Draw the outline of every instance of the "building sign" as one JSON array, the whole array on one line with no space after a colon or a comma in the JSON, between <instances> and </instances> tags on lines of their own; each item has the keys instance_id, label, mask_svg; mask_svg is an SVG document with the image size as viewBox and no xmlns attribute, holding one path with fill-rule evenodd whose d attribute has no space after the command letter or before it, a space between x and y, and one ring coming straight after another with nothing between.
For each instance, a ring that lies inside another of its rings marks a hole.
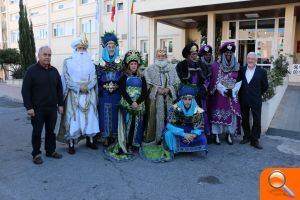
<instances>
[{"instance_id":1,"label":"building sign","mask_svg":"<svg viewBox=\"0 0 300 200\"><path fill-rule=\"evenodd\" d=\"M300 75L300 64L293 64L292 67L292 75Z\"/></svg>"}]
</instances>

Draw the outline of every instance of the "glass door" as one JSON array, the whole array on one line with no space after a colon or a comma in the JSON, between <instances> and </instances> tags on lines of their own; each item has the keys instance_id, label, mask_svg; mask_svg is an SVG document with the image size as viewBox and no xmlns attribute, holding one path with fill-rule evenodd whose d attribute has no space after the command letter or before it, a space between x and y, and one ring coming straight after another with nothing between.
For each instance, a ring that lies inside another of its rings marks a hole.
<instances>
[{"instance_id":1,"label":"glass door","mask_svg":"<svg viewBox=\"0 0 300 200\"><path fill-rule=\"evenodd\" d=\"M272 68L272 64L270 59L271 57L271 56L275 55L274 40L275 39L257 39L256 42L255 48L255 52L257 56L257 64L265 68L269 68L268 69Z\"/></svg>"}]
</instances>

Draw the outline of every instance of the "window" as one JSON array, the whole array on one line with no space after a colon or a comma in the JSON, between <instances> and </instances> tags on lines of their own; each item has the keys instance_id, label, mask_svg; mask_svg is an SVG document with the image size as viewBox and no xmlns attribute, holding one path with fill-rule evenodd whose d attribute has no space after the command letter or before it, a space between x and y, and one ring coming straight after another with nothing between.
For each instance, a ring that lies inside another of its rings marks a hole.
<instances>
[{"instance_id":1,"label":"window","mask_svg":"<svg viewBox=\"0 0 300 200\"><path fill-rule=\"evenodd\" d=\"M58 7L59 11L60 10L64 8L64 4L59 4Z\"/></svg>"},{"instance_id":2,"label":"window","mask_svg":"<svg viewBox=\"0 0 300 200\"><path fill-rule=\"evenodd\" d=\"M11 4L15 4L19 3L19 0L9 0L10 5Z\"/></svg>"},{"instance_id":3,"label":"window","mask_svg":"<svg viewBox=\"0 0 300 200\"><path fill-rule=\"evenodd\" d=\"M19 31L11 31L11 35L10 33L11 37L11 43L17 43L19 39Z\"/></svg>"},{"instance_id":4,"label":"window","mask_svg":"<svg viewBox=\"0 0 300 200\"><path fill-rule=\"evenodd\" d=\"M81 0L81 4L86 4L91 3L96 1L94 0Z\"/></svg>"},{"instance_id":5,"label":"window","mask_svg":"<svg viewBox=\"0 0 300 200\"><path fill-rule=\"evenodd\" d=\"M41 28L36 31L35 32L35 38L37 39L44 40L42 39L47 39L48 37L48 30L45 28Z\"/></svg>"},{"instance_id":6,"label":"window","mask_svg":"<svg viewBox=\"0 0 300 200\"><path fill-rule=\"evenodd\" d=\"M84 18L86 19L82 19L81 22L81 31L87 33L91 33L95 32L95 28L96 24L95 23L95 19L93 18Z\"/></svg>"},{"instance_id":7,"label":"window","mask_svg":"<svg viewBox=\"0 0 300 200\"><path fill-rule=\"evenodd\" d=\"M52 8L53 11L58 11L70 8L74 7L73 6L73 1L69 0L68 1L64 1L56 3L53 3Z\"/></svg>"},{"instance_id":8,"label":"window","mask_svg":"<svg viewBox=\"0 0 300 200\"><path fill-rule=\"evenodd\" d=\"M173 52L173 43L172 39L162 39L160 43L160 48L166 50L167 52L167 54L172 54Z\"/></svg>"},{"instance_id":9,"label":"window","mask_svg":"<svg viewBox=\"0 0 300 200\"><path fill-rule=\"evenodd\" d=\"M17 13L13 14L11 14L10 17L10 21L15 22L13 21L18 21L19 19L19 14Z\"/></svg>"},{"instance_id":10,"label":"window","mask_svg":"<svg viewBox=\"0 0 300 200\"><path fill-rule=\"evenodd\" d=\"M252 21L240 21L239 24L239 38L242 39L251 39L255 38L255 27L256 21L254 20L250 20Z\"/></svg>"},{"instance_id":11,"label":"window","mask_svg":"<svg viewBox=\"0 0 300 200\"><path fill-rule=\"evenodd\" d=\"M235 39L236 37L236 22L229 22L229 39Z\"/></svg>"},{"instance_id":12,"label":"window","mask_svg":"<svg viewBox=\"0 0 300 200\"><path fill-rule=\"evenodd\" d=\"M141 48L140 48L142 53L148 53L148 40L141 40Z\"/></svg>"},{"instance_id":13,"label":"window","mask_svg":"<svg viewBox=\"0 0 300 200\"><path fill-rule=\"evenodd\" d=\"M279 20L279 25L278 36L280 37L284 37L284 30L285 20L286 19L282 18L280 19Z\"/></svg>"},{"instance_id":14,"label":"window","mask_svg":"<svg viewBox=\"0 0 300 200\"><path fill-rule=\"evenodd\" d=\"M66 36L73 35L74 31L73 25L73 21L69 21L65 22L57 23L53 24L53 36L56 37Z\"/></svg>"},{"instance_id":15,"label":"window","mask_svg":"<svg viewBox=\"0 0 300 200\"><path fill-rule=\"evenodd\" d=\"M284 28L285 20L286 19L283 18L279 19L278 35L277 42L278 46L277 49L279 53L283 53L284 47Z\"/></svg>"},{"instance_id":16,"label":"window","mask_svg":"<svg viewBox=\"0 0 300 200\"><path fill-rule=\"evenodd\" d=\"M40 7L31 9L30 10L29 12L30 16L36 16L44 14L46 14L46 7L44 6Z\"/></svg>"},{"instance_id":17,"label":"window","mask_svg":"<svg viewBox=\"0 0 300 200\"><path fill-rule=\"evenodd\" d=\"M119 10L124 10L124 5L122 1L121 3L117 3L117 7L118 9L116 10L121 11Z\"/></svg>"},{"instance_id":18,"label":"window","mask_svg":"<svg viewBox=\"0 0 300 200\"><path fill-rule=\"evenodd\" d=\"M273 19L270 19L266 20L258 20L257 23L257 38L269 38L274 37L275 20Z\"/></svg>"},{"instance_id":19,"label":"window","mask_svg":"<svg viewBox=\"0 0 300 200\"><path fill-rule=\"evenodd\" d=\"M112 12L112 5L110 4L106 4L106 11L107 13Z\"/></svg>"}]
</instances>

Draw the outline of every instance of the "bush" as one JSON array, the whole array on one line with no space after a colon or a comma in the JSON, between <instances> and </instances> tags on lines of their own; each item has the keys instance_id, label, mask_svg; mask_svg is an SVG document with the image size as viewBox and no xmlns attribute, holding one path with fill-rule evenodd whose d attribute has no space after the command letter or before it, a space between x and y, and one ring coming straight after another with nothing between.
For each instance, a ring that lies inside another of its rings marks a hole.
<instances>
[{"instance_id":1,"label":"bush","mask_svg":"<svg viewBox=\"0 0 300 200\"><path fill-rule=\"evenodd\" d=\"M271 59L270 59L274 67L270 70L268 72L268 77L269 87L267 91L263 96L263 101L267 101L273 97L275 95L276 87L283 84L283 81L287 74L289 74L288 68L289 66L288 57L294 57L291 55L284 55L280 54L278 58L274 60L274 59L272 56Z\"/></svg>"}]
</instances>

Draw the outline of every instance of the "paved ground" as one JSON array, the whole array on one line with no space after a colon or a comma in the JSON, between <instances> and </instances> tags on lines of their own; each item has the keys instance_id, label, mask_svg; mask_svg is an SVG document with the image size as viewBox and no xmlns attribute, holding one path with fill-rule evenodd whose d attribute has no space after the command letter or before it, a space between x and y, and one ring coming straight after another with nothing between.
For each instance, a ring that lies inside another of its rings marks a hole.
<instances>
[{"instance_id":1,"label":"paved ground","mask_svg":"<svg viewBox=\"0 0 300 200\"><path fill-rule=\"evenodd\" d=\"M57 144L57 149L65 157L61 160L54 160L43 156L44 164L40 166L34 165L31 161L31 145L30 141L31 133L31 126L25 115L25 111L21 104L12 102L0 97L0 199L7 200L51 200L58 199L83 200L104 199L115 200L144 200L151 199L171 200L175 199L184 200L200 200L204 199L221 200L252 200L259 199L259 177L262 170L268 167L300 167L300 141L280 136L263 136L260 140L265 149L260 151L253 148L249 145L240 145L236 143L242 138L237 138L234 145L230 146L224 143L220 146L209 145L209 154L207 158L198 153L177 155L173 162L157 164L144 161L139 158L133 161L124 163L115 163L105 160L102 154L102 149L95 151L87 149L83 142L77 149L78 153L72 156L66 153L66 147L61 144Z\"/></svg>"},{"instance_id":2,"label":"paved ground","mask_svg":"<svg viewBox=\"0 0 300 200\"><path fill-rule=\"evenodd\" d=\"M269 135L283 136L300 140L300 90L300 86L288 86L288 87L281 102L275 115L270 125L270 127L267 133Z\"/></svg>"}]
</instances>

